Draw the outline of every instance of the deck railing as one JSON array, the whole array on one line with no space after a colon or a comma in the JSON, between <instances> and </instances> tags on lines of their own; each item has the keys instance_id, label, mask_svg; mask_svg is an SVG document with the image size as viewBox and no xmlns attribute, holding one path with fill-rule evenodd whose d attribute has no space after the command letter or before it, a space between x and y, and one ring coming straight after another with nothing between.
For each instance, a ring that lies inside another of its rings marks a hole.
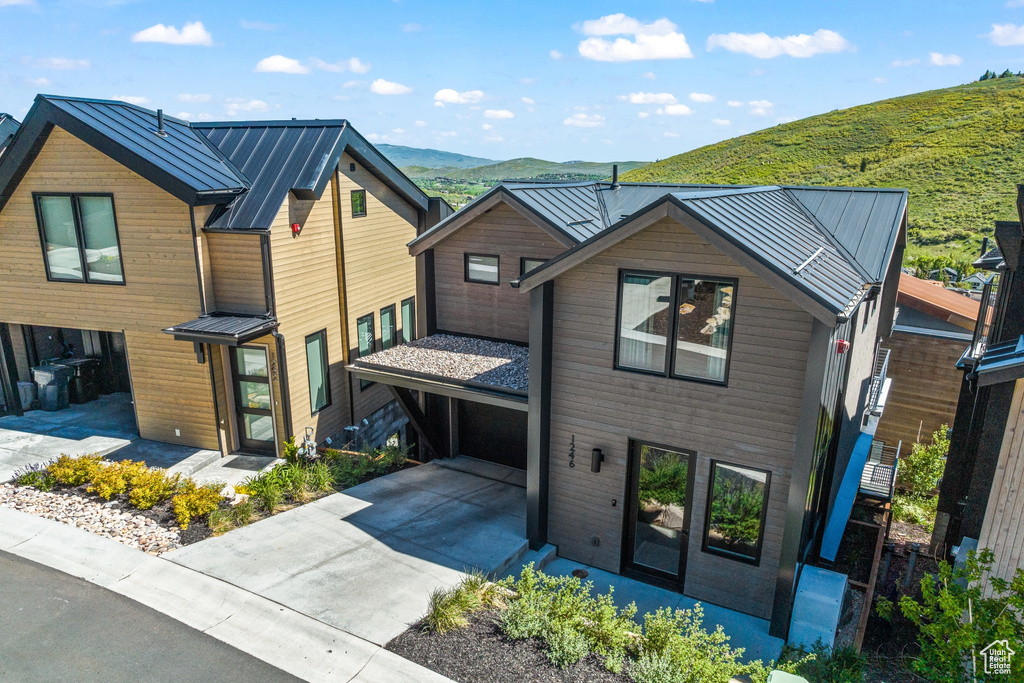
<instances>
[{"instance_id":1,"label":"deck railing","mask_svg":"<svg viewBox=\"0 0 1024 683\"><path fill-rule=\"evenodd\" d=\"M871 412L875 412L881 399L883 387L887 378L887 373L891 349L879 348L874 363L872 374L872 378L867 401L868 408Z\"/></svg>"},{"instance_id":2,"label":"deck railing","mask_svg":"<svg viewBox=\"0 0 1024 683\"><path fill-rule=\"evenodd\" d=\"M890 500L893 494L898 470L899 458L902 442L898 442L896 446L889 445L884 442L874 440L861 478L860 491L869 496L886 500Z\"/></svg>"}]
</instances>

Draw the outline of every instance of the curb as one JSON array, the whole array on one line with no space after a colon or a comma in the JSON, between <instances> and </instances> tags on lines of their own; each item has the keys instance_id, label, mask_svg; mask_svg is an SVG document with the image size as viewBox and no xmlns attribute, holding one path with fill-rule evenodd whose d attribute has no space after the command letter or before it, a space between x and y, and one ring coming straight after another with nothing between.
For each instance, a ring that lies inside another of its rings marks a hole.
<instances>
[{"instance_id":1,"label":"curb","mask_svg":"<svg viewBox=\"0 0 1024 683\"><path fill-rule=\"evenodd\" d=\"M361 683L384 681L399 683L443 683L452 681L361 638L234 585L66 524L0 506L0 550L44 565L116 592L304 680Z\"/></svg>"}]
</instances>

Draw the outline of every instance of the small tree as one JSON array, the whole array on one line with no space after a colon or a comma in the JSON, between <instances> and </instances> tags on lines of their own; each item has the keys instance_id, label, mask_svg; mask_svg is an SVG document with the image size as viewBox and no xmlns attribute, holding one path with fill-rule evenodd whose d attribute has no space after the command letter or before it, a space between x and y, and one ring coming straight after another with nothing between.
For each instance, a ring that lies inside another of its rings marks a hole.
<instances>
[{"instance_id":1,"label":"small tree","mask_svg":"<svg viewBox=\"0 0 1024 683\"><path fill-rule=\"evenodd\" d=\"M947 425L942 425L932 436L931 444L915 443L911 453L901 460L899 465L897 482L899 486L907 490L915 496L930 496L936 487L943 474L950 442L947 435L948 431Z\"/></svg>"}]
</instances>

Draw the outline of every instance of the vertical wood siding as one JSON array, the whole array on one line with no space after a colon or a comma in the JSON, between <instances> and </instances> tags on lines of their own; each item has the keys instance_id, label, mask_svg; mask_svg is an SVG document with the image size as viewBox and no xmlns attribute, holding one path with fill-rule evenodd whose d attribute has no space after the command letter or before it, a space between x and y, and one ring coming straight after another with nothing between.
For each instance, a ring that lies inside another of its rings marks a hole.
<instances>
[{"instance_id":1,"label":"vertical wood siding","mask_svg":"<svg viewBox=\"0 0 1024 683\"><path fill-rule=\"evenodd\" d=\"M174 340L160 330L196 317L201 314L189 206L61 129L56 127L0 216L0 319L14 323L125 332L141 437L205 448L218 448L208 367L197 363L191 344ZM126 286L48 282L31 192L102 192L113 193Z\"/></svg>"},{"instance_id":2,"label":"vertical wood siding","mask_svg":"<svg viewBox=\"0 0 1024 683\"><path fill-rule=\"evenodd\" d=\"M206 233L203 241L209 264L209 278L212 282L213 301L208 301L208 309L226 312L253 314L262 314L266 313L260 241L259 235Z\"/></svg>"},{"instance_id":3,"label":"vertical wood siding","mask_svg":"<svg viewBox=\"0 0 1024 683\"><path fill-rule=\"evenodd\" d=\"M527 343L529 299L510 286L509 282L520 277L520 258L550 259L566 250L563 246L519 213L506 205L500 204L434 247L435 261L435 288L437 311L437 325L440 330ZM464 276L464 257L465 253L499 255L499 285L466 282Z\"/></svg>"},{"instance_id":4,"label":"vertical wood siding","mask_svg":"<svg viewBox=\"0 0 1024 683\"><path fill-rule=\"evenodd\" d=\"M812 317L761 280L672 219L664 219L557 278L555 288L550 484L550 541L558 546L560 555L619 572L626 493L628 446L630 438L697 451L685 594L767 619L771 612L812 323ZM618 269L629 268L739 278L733 313L733 339L728 388L613 370ZM701 552L711 458L772 471L762 558L758 567ZM607 457L599 474L591 474L587 462L591 448L602 448ZM583 466L568 468L568 445L574 435L577 456L585 456Z\"/></svg>"}]
</instances>

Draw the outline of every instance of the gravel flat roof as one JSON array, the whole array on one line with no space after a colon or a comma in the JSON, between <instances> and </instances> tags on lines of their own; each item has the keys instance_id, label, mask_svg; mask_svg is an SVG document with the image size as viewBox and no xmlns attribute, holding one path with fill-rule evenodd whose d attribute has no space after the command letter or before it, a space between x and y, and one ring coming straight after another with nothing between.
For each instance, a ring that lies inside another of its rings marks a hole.
<instances>
[{"instance_id":1,"label":"gravel flat roof","mask_svg":"<svg viewBox=\"0 0 1024 683\"><path fill-rule=\"evenodd\" d=\"M528 391L529 349L515 344L485 340L477 338L438 334L423 338L360 358L357 362L398 370L403 370L432 375L448 379L468 381L521 391Z\"/></svg>"}]
</instances>

